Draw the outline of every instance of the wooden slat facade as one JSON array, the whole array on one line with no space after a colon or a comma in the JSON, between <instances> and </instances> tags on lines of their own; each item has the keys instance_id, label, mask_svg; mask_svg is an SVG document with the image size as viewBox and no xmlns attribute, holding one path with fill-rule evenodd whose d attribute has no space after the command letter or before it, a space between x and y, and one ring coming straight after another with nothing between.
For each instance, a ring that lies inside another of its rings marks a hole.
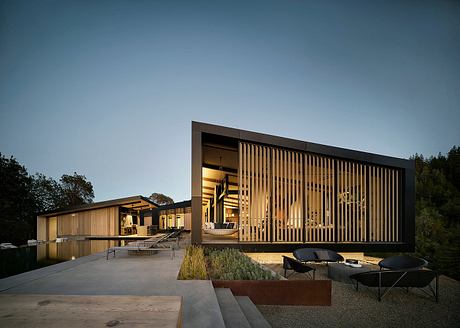
<instances>
[{"instance_id":1,"label":"wooden slat facade","mask_svg":"<svg viewBox=\"0 0 460 328\"><path fill-rule=\"evenodd\" d=\"M305 243L329 243L396 242L400 240L400 216L401 175L398 169L389 168L343 160L322 156L243 142L239 142L239 195L240 223L239 238L240 242Z\"/></svg>"},{"instance_id":2,"label":"wooden slat facade","mask_svg":"<svg viewBox=\"0 0 460 328\"><path fill-rule=\"evenodd\" d=\"M96 236L100 235L105 236L114 236L119 234L119 208L115 206L104 208L84 211L68 214L56 216L57 220L57 237L72 235L91 236Z\"/></svg>"}]
</instances>

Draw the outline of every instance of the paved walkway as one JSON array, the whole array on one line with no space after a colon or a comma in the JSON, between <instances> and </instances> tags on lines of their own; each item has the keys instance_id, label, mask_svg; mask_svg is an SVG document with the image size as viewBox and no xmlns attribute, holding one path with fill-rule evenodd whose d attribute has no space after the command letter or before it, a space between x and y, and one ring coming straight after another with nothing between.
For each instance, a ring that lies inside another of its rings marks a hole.
<instances>
[{"instance_id":1,"label":"paved walkway","mask_svg":"<svg viewBox=\"0 0 460 328\"><path fill-rule=\"evenodd\" d=\"M176 280L184 254L184 249L176 251L176 258L171 261L170 252L160 252L154 255L129 255L125 252L117 252L116 258L105 259L105 254L100 253L36 270L0 280L0 293L21 294L50 294L73 295L92 295L183 296L184 305L183 327L207 327L224 328L223 320L214 290L210 280L199 281L195 280L186 281Z\"/></svg>"}]
</instances>

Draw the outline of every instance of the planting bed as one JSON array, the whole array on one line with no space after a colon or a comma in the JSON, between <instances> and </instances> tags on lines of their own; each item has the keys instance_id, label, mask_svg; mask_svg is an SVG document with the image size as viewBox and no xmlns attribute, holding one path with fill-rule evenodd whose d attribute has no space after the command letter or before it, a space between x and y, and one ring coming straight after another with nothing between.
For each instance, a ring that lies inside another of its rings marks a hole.
<instances>
[{"instance_id":1,"label":"planting bed","mask_svg":"<svg viewBox=\"0 0 460 328\"><path fill-rule=\"evenodd\" d=\"M279 276L275 275L270 271L268 271L255 263L248 257L239 251L231 248L217 250L215 249L206 249L196 246L189 246L186 251L186 255L181 267L178 278L186 280L193 279L228 280L278 280Z\"/></svg>"}]
</instances>

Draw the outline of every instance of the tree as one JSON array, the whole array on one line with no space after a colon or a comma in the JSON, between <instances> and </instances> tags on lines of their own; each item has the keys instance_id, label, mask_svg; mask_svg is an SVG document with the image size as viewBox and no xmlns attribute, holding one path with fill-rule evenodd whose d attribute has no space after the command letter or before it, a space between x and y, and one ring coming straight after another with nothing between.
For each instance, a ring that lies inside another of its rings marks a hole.
<instances>
[{"instance_id":1,"label":"tree","mask_svg":"<svg viewBox=\"0 0 460 328\"><path fill-rule=\"evenodd\" d=\"M31 239L35 237L36 218L35 214L36 210L36 204L32 190L32 179L28 174L26 168L18 163L14 157L6 158L0 152L0 227L0 242L21 243L28 239Z\"/></svg>"},{"instance_id":2,"label":"tree","mask_svg":"<svg viewBox=\"0 0 460 328\"><path fill-rule=\"evenodd\" d=\"M59 183L53 179L49 178L42 174L37 173L33 176L29 175L25 167L20 164L14 157L7 158L0 153L0 227L0 242L10 242L14 244L22 244L28 239L36 239L36 214L45 211L79 205L92 202L94 195L93 187L91 182L87 181L85 176L74 173L74 175L63 175Z\"/></svg>"},{"instance_id":3,"label":"tree","mask_svg":"<svg viewBox=\"0 0 460 328\"><path fill-rule=\"evenodd\" d=\"M49 178L44 175L40 173L36 173L33 177L32 186L32 191L34 195L36 204L36 208L38 212L49 211L61 207L64 202L63 197L63 190L61 186L58 182L51 178Z\"/></svg>"},{"instance_id":4,"label":"tree","mask_svg":"<svg viewBox=\"0 0 460 328\"><path fill-rule=\"evenodd\" d=\"M414 157L416 170L416 254L429 260L431 267L454 278L459 279L460 265L457 259L460 255L460 192L459 188L460 168L460 148L454 146L446 156L440 154L436 157L425 158L417 153Z\"/></svg>"},{"instance_id":5,"label":"tree","mask_svg":"<svg viewBox=\"0 0 460 328\"><path fill-rule=\"evenodd\" d=\"M157 204L161 206L163 205L167 205L175 203L174 202L174 200L168 196L165 195L160 193L152 193L150 197L149 198Z\"/></svg>"},{"instance_id":6,"label":"tree","mask_svg":"<svg viewBox=\"0 0 460 328\"><path fill-rule=\"evenodd\" d=\"M94 194L93 187L91 182L87 181L85 175L80 175L75 172L73 176L64 174L60 180L62 191L62 200L59 207L63 207L76 206L93 202Z\"/></svg>"}]
</instances>

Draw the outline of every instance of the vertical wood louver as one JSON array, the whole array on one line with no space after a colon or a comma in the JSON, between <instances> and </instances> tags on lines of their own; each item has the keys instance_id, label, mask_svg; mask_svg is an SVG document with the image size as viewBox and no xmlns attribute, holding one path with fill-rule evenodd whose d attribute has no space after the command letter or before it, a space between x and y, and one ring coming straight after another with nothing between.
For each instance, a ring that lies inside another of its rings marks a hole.
<instances>
[{"instance_id":1,"label":"vertical wood louver","mask_svg":"<svg viewBox=\"0 0 460 328\"><path fill-rule=\"evenodd\" d=\"M240 221L239 240L243 242L306 243L320 243L395 242L400 241L401 228L400 200L401 176L400 171L396 169L360 163L307 153L303 153L284 149L240 142L239 147L239 197Z\"/></svg>"}]
</instances>

